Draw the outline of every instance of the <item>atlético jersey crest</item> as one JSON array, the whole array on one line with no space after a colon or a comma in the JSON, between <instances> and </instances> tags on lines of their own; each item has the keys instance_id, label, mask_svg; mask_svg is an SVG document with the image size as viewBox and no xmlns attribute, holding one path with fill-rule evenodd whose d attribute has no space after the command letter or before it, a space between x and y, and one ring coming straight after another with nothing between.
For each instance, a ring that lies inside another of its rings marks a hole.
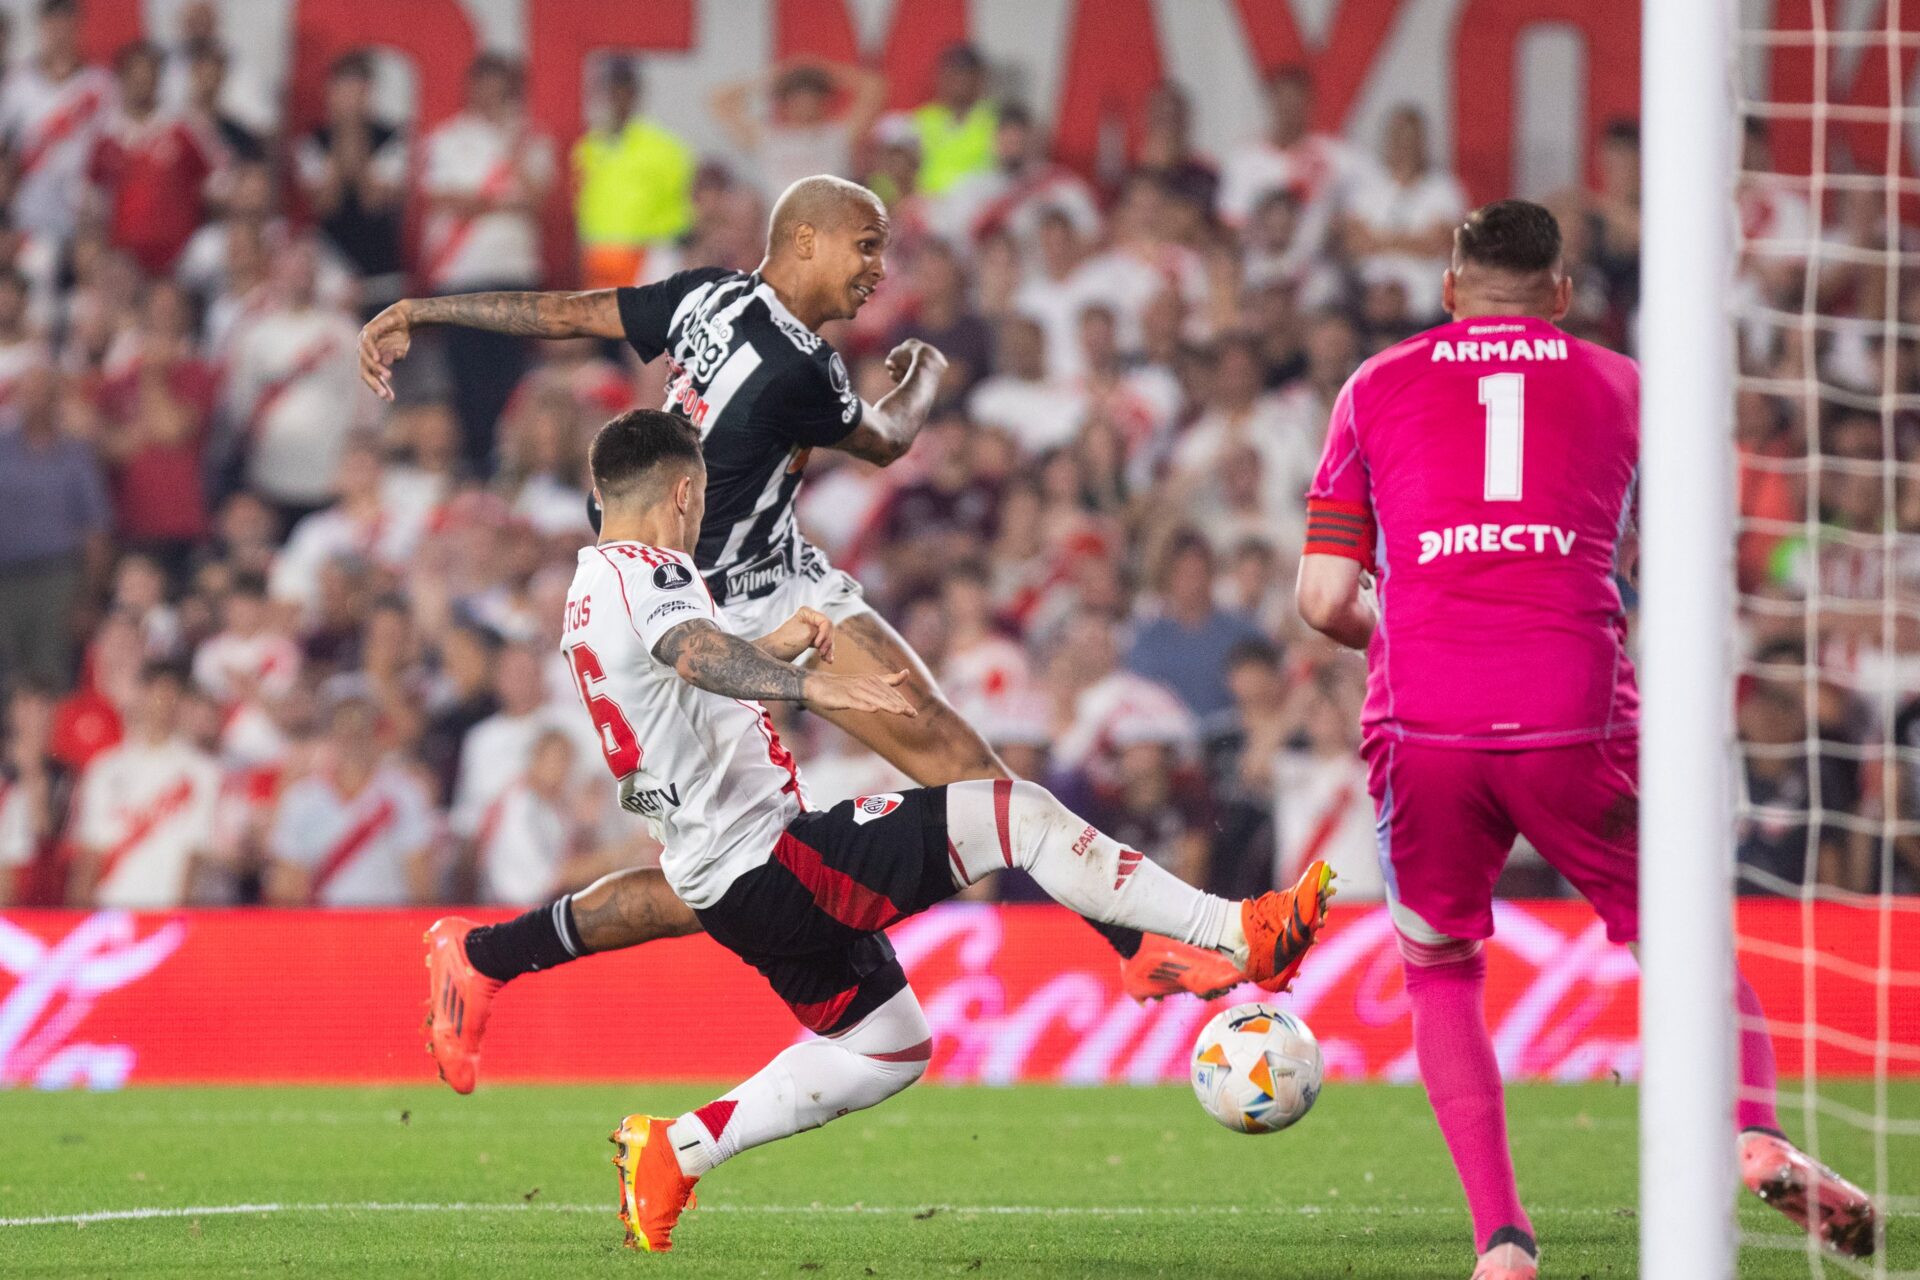
<instances>
[{"instance_id":1,"label":"atl\u00e9tico jersey crest","mask_svg":"<svg viewBox=\"0 0 1920 1280\"><path fill-rule=\"evenodd\" d=\"M891 813L901 805L902 797L897 792L856 797L854 801L854 821L856 825L863 825Z\"/></svg>"}]
</instances>

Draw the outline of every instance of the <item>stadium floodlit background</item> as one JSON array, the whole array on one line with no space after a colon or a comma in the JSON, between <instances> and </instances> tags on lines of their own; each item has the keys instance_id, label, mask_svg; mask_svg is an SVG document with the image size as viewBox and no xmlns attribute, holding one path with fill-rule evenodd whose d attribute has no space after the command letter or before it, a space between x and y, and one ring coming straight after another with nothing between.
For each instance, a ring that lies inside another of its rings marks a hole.
<instances>
[{"instance_id":1,"label":"stadium floodlit background","mask_svg":"<svg viewBox=\"0 0 1920 1280\"><path fill-rule=\"evenodd\" d=\"M799 503L802 525L929 660L950 697L1022 775L1044 779L1090 821L1223 895L1285 884L1315 855L1339 868L1342 909L1293 999L1321 1036L1334 1084L1308 1126L1259 1148L1232 1145L1175 1093L1058 1098L1093 1167L1166 1159L1330 1161L1306 1190L1092 1183L1078 1200L1030 1180L1051 1272L1091 1265L1073 1231L1118 1231L1108 1208L1306 1206L1269 1240L1315 1242L1371 1275L1422 1275L1424 1262L1368 1261L1368 1241L1411 1233L1437 1248L1465 1219L1418 1092L1362 1086L1416 1078L1357 736L1365 663L1307 633L1292 610L1291 578L1331 398L1360 359L1435 321L1450 229L1473 204L1517 193L1561 214L1577 288L1569 332L1632 352L1639 294L1639 0L657 0L627 4L521 0L91 0L0 6L0 687L0 1085L421 1085L419 928L445 904L531 905L658 851L617 806L555 642L585 515L584 445L612 412L660 399L664 373L611 346L424 333L384 405L356 377L357 327L402 294L641 283L693 265L754 266L771 194L814 171L863 180L890 202L889 282L855 322L828 333L872 401L894 342L923 337L952 359L937 415L907 459L886 470L816 451ZM1741 4L1736 272L1739 646L1741 956L1771 1013L1790 1101L1901 1218L1920 1196L1916 907L1920 743L1919 290L1907 286L1920 229L1905 129L1920 4ZM1523 849L1507 871L1488 1011L1510 1077L1601 1086L1513 1094L1522 1183L1571 1140L1611 1144L1601 1190L1558 1168L1559 1235L1596 1275L1632 1269L1632 1137L1636 972L1554 874ZM959 904L895 932L936 1029L938 1081L1177 1083L1209 1006L1185 997L1140 1010L1122 997L1110 954L1084 926L1003 882L1005 905ZM541 1129L616 1120L635 1087L590 1095L386 1093L131 1093L125 1099L0 1098L33 1152L0 1180L0 1220L251 1201L270 1193L128 1174L110 1152L58 1149L103 1118L172 1140L210 1125L239 1169L307 1113L373 1152L399 1134L355 1117L496 1118L479 1154L560 1182L599 1157L580 1145L511 1156L510 1105ZM792 1022L748 970L694 939L562 970L503 999L487 1047L490 1082L731 1079L793 1038ZM359 805L375 890L308 901L296 812L312 803ZM904 780L812 716L773 709L819 802L898 787ZM414 1156L291 1199L446 1203L499 1198ZM1009 1163L1049 1127L1053 1096L1014 1093L996 1136ZM96 797L135 778L153 793L153 823L113 832ZM65 1237L0 1235L50 1272L105 1266ZM971 1197L876 1163L869 1203ZM803 1192L764 1185L771 1202L851 1204L824 1159ZM179 874L94 883L153 840ZM534 1238L549 1251L606 1226L557 1215ZM1785 1251L1741 1274L1803 1275L1820 1263ZM332 790L342 766L376 779L356 798ZM907 1250L913 1228L844 1221ZM428 1230L366 1215L368 1237ZM981 1246L926 1229L936 1254ZM154 664L186 673L172 699Z\"/></svg>"}]
</instances>

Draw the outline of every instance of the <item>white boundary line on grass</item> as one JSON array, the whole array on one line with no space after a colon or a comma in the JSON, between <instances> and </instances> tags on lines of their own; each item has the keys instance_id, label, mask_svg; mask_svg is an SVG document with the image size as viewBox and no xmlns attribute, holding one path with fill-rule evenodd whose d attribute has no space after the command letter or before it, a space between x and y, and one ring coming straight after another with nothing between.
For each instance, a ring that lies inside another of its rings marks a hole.
<instances>
[{"instance_id":1,"label":"white boundary line on grass","mask_svg":"<svg viewBox=\"0 0 1920 1280\"><path fill-rule=\"evenodd\" d=\"M694 1212L748 1213L782 1216L817 1214L903 1216L943 1214L1005 1216L1119 1218L1174 1215L1245 1216L1272 1214L1311 1216L1326 1214L1374 1216L1423 1215L1437 1211L1422 1206L1336 1205L1302 1204L1267 1208L1223 1205L1093 1206L997 1205L826 1205L704 1204ZM517 1212L616 1213L613 1204L432 1202L372 1202L300 1203L267 1202L183 1207L156 1207L0 1218L0 1229L203 1217L289 1214L384 1213L478 1213ZM1548 1209L1543 1216L1615 1216L1626 1211L1596 1207Z\"/></svg>"}]
</instances>

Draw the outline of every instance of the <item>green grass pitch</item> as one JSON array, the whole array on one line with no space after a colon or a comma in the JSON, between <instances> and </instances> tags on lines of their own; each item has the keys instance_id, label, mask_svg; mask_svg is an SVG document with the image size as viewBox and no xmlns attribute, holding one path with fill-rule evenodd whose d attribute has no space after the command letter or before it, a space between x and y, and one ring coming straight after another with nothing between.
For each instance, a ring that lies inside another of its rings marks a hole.
<instances>
[{"instance_id":1,"label":"green grass pitch","mask_svg":"<svg viewBox=\"0 0 1920 1280\"><path fill-rule=\"evenodd\" d=\"M1424 1099L1416 1089L1335 1083L1296 1130L1260 1138L1229 1134L1205 1117L1185 1089L917 1088L879 1108L737 1159L707 1178L669 1256L649 1257L620 1249L606 1132L630 1109L670 1113L713 1095L683 1086L487 1088L464 1100L442 1089L139 1089L117 1094L0 1093L0 1267L4 1276L423 1276L900 1277L908 1276L1377 1278L1464 1280L1471 1269L1467 1215ZM1517 1163L1551 1277L1632 1277L1636 1272L1636 1095L1630 1087L1516 1087L1509 1103ZM1824 1150L1857 1179L1873 1179L1876 1154L1868 1137L1828 1118ZM1743 1253L1742 1280L1816 1275L1802 1252L1760 1246ZM1890 1191L1910 1199L1920 1190L1920 1138L1901 1138L1886 1149ZM1890 1260L1896 1271L1920 1267L1920 1222L1895 1218ZM1778 1234L1785 1222L1752 1201L1741 1208L1743 1230ZM1920 1085L1896 1086L1888 1113L1920 1114ZM1828 1096L1871 1111L1871 1089L1842 1086ZM144 1218L95 1216L136 1210L167 1211Z\"/></svg>"}]
</instances>

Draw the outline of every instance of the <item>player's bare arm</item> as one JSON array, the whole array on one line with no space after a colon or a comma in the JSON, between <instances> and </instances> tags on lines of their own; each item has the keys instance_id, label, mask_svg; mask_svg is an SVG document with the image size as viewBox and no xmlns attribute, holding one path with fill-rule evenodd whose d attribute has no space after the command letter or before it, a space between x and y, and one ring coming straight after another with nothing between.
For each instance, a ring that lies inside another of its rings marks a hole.
<instances>
[{"instance_id":1,"label":"player's bare arm","mask_svg":"<svg viewBox=\"0 0 1920 1280\"><path fill-rule=\"evenodd\" d=\"M390 401L393 397L391 382L393 365L408 353L413 328L434 325L447 325L531 337L554 339L585 337L619 339L624 333L614 289L567 292L501 291L401 300L381 311L361 330L359 353L362 380L377 394Z\"/></svg>"},{"instance_id":2,"label":"player's bare arm","mask_svg":"<svg viewBox=\"0 0 1920 1280\"><path fill-rule=\"evenodd\" d=\"M904 456L930 417L939 383L948 363L945 356L930 344L911 338L894 349L888 357L887 368L897 385L892 391L866 410L859 425L834 448L884 467Z\"/></svg>"},{"instance_id":3,"label":"player's bare arm","mask_svg":"<svg viewBox=\"0 0 1920 1280\"><path fill-rule=\"evenodd\" d=\"M679 624L660 638L653 651L654 656L696 687L728 697L761 701L792 701L820 709L884 712L911 717L918 713L898 687L909 678L905 669L885 675L842 676L803 671L702 618Z\"/></svg>"},{"instance_id":4,"label":"player's bare arm","mask_svg":"<svg viewBox=\"0 0 1920 1280\"><path fill-rule=\"evenodd\" d=\"M817 610L803 607L773 632L754 642L757 647L780 661L791 662L811 650L817 653L819 662L833 662L834 630L832 622Z\"/></svg>"},{"instance_id":5,"label":"player's bare arm","mask_svg":"<svg viewBox=\"0 0 1920 1280\"><path fill-rule=\"evenodd\" d=\"M1296 587L1296 604L1302 619L1315 630L1346 647L1363 651L1368 647L1378 620L1373 606L1364 593L1361 563L1347 557L1309 552L1301 557Z\"/></svg>"}]
</instances>

